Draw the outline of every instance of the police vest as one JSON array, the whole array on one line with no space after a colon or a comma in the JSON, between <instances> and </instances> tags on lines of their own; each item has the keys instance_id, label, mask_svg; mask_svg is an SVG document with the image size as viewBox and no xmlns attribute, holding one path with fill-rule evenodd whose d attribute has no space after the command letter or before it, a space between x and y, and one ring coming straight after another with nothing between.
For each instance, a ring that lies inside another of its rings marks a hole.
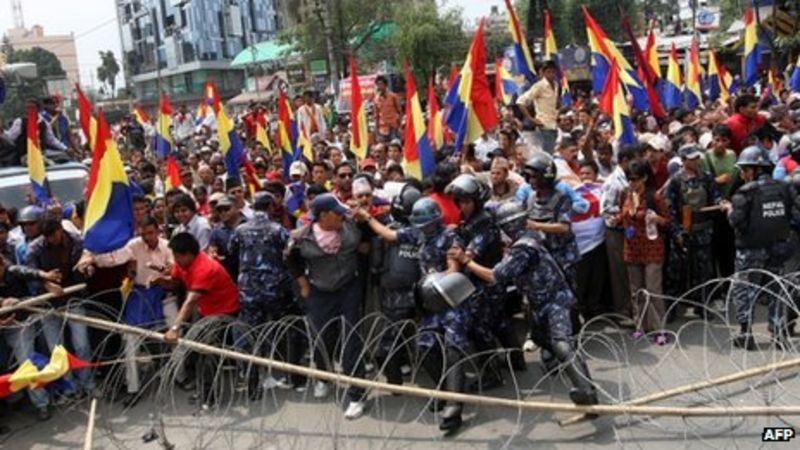
<instances>
[{"instance_id":1,"label":"police vest","mask_svg":"<svg viewBox=\"0 0 800 450\"><path fill-rule=\"evenodd\" d=\"M688 207L691 211L691 231L696 231L709 228L713 225L710 214L700 212L701 208L708 206L709 200L709 193L706 186L705 180L697 180L701 183L695 187L690 187L686 180L680 180L681 185L681 201L683 207Z\"/></svg>"},{"instance_id":2,"label":"police vest","mask_svg":"<svg viewBox=\"0 0 800 450\"><path fill-rule=\"evenodd\" d=\"M382 273L380 279L380 286L385 289L394 289L411 288L420 276L419 253L421 246L421 242L410 243L388 243L383 253L383 262Z\"/></svg>"},{"instance_id":3,"label":"police vest","mask_svg":"<svg viewBox=\"0 0 800 450\"><path fill-rule=\"evenodd\" d=\"M781 182L772 179L761 182L755 181L748 183L738 191L748 199L750 207L746 231L736 236L736 247L745 248L764 248L780 241L787 240L791 234L789 209L790 204L787 185Z\"/></svg>"},{"instance_id":4,"label":"police vest","mask_svg":"<svg viewBox=\"0 0 800 450\"><path fill-rule=\"evenodd\" d=\"M502 260L503 254L502 243L500 237L500 232L490 214L482 209L478 214L473 217L465 224L459 227L457 232L467 245L479 234L488 234L494 242L488 244L484 253L475 258L475 262L485 267L492 267Z\"/></svg>"}]
</instances>

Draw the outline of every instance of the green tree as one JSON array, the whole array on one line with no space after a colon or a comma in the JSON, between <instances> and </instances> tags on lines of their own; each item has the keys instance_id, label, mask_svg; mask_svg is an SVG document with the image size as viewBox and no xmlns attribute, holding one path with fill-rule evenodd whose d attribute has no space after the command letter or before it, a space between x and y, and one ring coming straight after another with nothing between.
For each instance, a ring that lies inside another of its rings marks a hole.
<instances>
[{"instance_id":1,"label":"green tree","mask_svg":"<svg viewBox=\"0 0 800 450\"><path fill-rule=\"evenodd\" d=\"M569 0L565 10L565 20L571 30L572 42L566 42L562 45L573 43L583 45L587 43L587 37L585 32L580 32L586 29L581 9L581 5L586 5L590 13L609 38L618 42L626 42L628 38L621 26L620 16L618 5L629 19L632 26L636 27L636 21L632 19L636 17L636 9L635 0Z\"/></svg>"},{"instance_id":2,"label":"green tree","mask_svg":"<svg viewBox=\"0 0 800 450\"><path fill-rule=\"evenodd\" d=\"M369 45L386 24L391 22L396 8L394 0L308 0L308 15L302 23L282 33L280 40L293 43L297 49L303 52L308 60L319 59L326 59L328 55L326 36L329 32L332 41L334 61L330 61L341 76L346 71L348 55L358 52L364 47ZM397 8L404 7L407 5L397 5Z\"/></svg>"},{"instance_id":3,"label":"green tree","mask_svg":"<svg viewBox=\"0 0 800 450\"><path fill-rule=\"evenodd\" d=\"M39 77L57 77L66 75L58 58L51 52L39 47L32 47L34 48L23 50L12 50L8 59L8 63L18 63L27 62L36 64Z\"/></svg>"},{"instance_id":4,"label":"green tree","mask_svg":"<svg viewBox=\"0 0 800 450\"><path fill-rule=\"evenodd\" d=\"M401 67L403 60L407 60L411 66L418 84L421 85L441 68L448 71L451 63L461 63L469 48L471 37L464 34L461 9L451 9L441 13L434 4L421 2L404 9L403 14L397 16L395 39L398 66Z\"/></svg>"},{"instance_id":5,"label":"green tree","mask_svg":"<svg viewBox=\"0 0 800 450\"><path fill-rule=\"evenodd\" d=\"M100 82L106 84L110 89L112 99L115 95L116 78L120 70L120 68L116 60L113 52L109 50L110 51L99 51L99 55L101 59L101 63L97 70L97 76Z\"/></svg>"},{"instance_id":6,"label":"green tree","mask_svg":"<svg viewBox=\"0 0 800 450\"><path fill-rule=\"evenodd\" d=\"M8 64L19 63L36 63L38 78L31 80L27 80L12 76L6 77L7 91L6 102L0 106L0 115L4 121L22 116L25 112L25 101L29 98L40 98L46 94L46 77L62 77L66 75L59 60L53 53L39 47L23 50L15 50L5 38L1 50Z\"/></svg>"}]
</instances>

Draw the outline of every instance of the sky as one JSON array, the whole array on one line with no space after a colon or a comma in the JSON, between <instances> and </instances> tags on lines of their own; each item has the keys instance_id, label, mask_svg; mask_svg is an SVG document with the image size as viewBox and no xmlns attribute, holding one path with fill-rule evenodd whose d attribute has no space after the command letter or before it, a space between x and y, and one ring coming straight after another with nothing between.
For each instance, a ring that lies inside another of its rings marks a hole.
<instances>
[{"instance_id":1,"label":"sky","mask_svg":"<svg viewBox=\"0 0 800 450\"><path fill-rule=\"evenodd\" d=\"M119 33L116 23L115 0L22 0L23 17L26 28L36 25L42 25L46 34L63 34L74 33L79 61L81 83L86 86L92 86L92 76L94 76L94 85L99 88L100 84L96 78L96 69L100 62L98 51L112 50L119 61L120 57ZM8 29L14 27L10 0L0 0L0 33L5 34ZM118 85L122 84L120 75Z\"/></svg>"},{"instance_id":2,"label":"sky","mask_svg":"<svg viewBox=\"0 0 800 450\"><path fill-rule=\"evenodd\" d=\"M100 87L96 77L96 70L100 60L98 51L112 50L119 61L120 57L120 43L115 11L115 0L22 0L22 7L25 26L29 28L37 24L44 26L45 34L63 34L72 32L75 36L79 62L81 83L90 88L94 80L94 87ZM503 0L437 0L437 4L446 8L456 6L462 8L467 19L472 20L488 14L492 5L500 6L502 11ZM11 0L0 0L0 33L5 34L8 29L13 27ZM121 74L117 84L122 85Z\"/></svg>"}]
</instances>

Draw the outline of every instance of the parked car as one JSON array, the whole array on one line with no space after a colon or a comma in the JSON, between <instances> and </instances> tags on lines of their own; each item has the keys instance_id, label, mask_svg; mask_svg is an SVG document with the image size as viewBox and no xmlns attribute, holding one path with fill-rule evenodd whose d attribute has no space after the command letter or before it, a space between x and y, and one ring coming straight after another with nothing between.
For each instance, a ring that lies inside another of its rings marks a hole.
<instances>
[{"instance_id":1,"label":"parked car","mask_svg":"<svg viewBox=\"0 0 800 450\"><path fill-rule=\"evenodd\" d=\"M52 195L63 204L69 202L77 202L83 199L84 193L88 179L89 170L84 164L74 162L45 167ZM27 167L6 167L0 169L0 203L9 208L13 207L19 209L27 205L31 190L31 184Z\"/></svg>"}]
</instances>

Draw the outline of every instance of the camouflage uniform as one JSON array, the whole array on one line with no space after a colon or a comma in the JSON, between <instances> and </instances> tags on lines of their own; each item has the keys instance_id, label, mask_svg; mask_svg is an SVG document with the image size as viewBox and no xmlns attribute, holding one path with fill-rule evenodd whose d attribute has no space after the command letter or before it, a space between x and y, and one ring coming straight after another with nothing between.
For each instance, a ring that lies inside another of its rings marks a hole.
<instances>
[{"instance_id":1,"label":"camouflage uniform","mask_svg":"<svg viewBox=\"0 0 800 450\"><path fill-rule=\"evenodd\" d=\"M469 300L469 310L474 322L469 334L479 351L491 350L495 348L495 336L506 336L512 328L510 319L506 313L505 304L505 290L503 285L487 285L472 274L471 279L478 290ZM500 231L486 212L481 211L473 217L466 223L462 223L456 231L466 246L465 251L472 254L475 261L479 264L486 267L492 267L502 259L502 252L503 244L501 238Z\"/></svg>"},{"instance_id":2,"label":"camouflage uniform","mask_svg":"<svg viewBox=\"0 0 800 450\"><path fill-rule=\"evenodd\" d=\"M292 280L283 260L283 252L289 240L289 232L278 224L270 220L265 212L255 211L253 219L237 227L230 240L230 257L238 258L239 266L238 284L241 308L240 317L245 323L254 326L279 319L287 315L298 314L299 309L293 298Z\"/></svg>"},{"instance_id":3,"label":"camouflage uniform","mask_svg":"<svg viewBox=\"0 0 800 450\"><path fill-rule=\"evenodd\" d=\"M414 285L420 279L419 266L419 253L421 244L418 240L411 243L389 243L376 237L372 247L377 260L373 263L378 266L376 273L379 275L380 303L381 310L388 321L387 326L382 332L376 358L384 367L387 381L398 384L402 382L401 365L409 360L409 352L410 346L406 344L407 332L413 328L412 323L416 316L416 305L414 293ZM394 222L388 226L395 230L403 228L402 223Z\"/></svg>"},{"instance_id":4,"label":"camouflage uniform","mask_svg":"<svg viewBox=\"0 0 800 450\"><path fill-rule=\"evenodd\" d=\"M239 319L250 326L255 327L290 316L298 316L303 313L294 298L293 281L283 259L283 252L287 245L290 237L288 231L280 225L270 220L266 212L255 211L251 220L238 226L231 236L229 250L230 258L237 258L239 268L238 285L241 306ZM288 363L299 364L305 351L305 342L301 332L292 327L287 332L264 341L263 353L270 355L282 355ZM253 370L250 374L250 385L254 393L257 388L259 371ZM301 385L306 382L304 377L292 374L289 378L292 385Z\"/></svg>"},{"instance_id":5,"label":"camouflage uniform","mask_svg":"<svg viewBox=\"0 0 800 450\"><path fill-rule=\"evenodd\" d=\"M715 275L712 252L713 215L696 212L697 208L719 204L721 196L714 180L708 173L700 171L696 177L688 178L682 171L675 174L668 183L665 196L673 226L671 244L665 276L665 292L672 297L680 297L689 290L710 281ZM683 230L683 205L693 207L691 230ZM707 288L699 290L700 298L694 298L703 304L708 301ZM678 237L683 238L683 246L678 245Z\"/></svg>"},{"instance_id":6,"label":"camouflage uniform","mask_svg":"<svg viewBox=\"0 0 800 450\"><path fill-rule=\"evenodd\" d=\"M573 332L570 311L576 302L574 294L563 272L553 256L539 244L521 245L517 243L497 266L492 270L496 284L515 284L517 288L528 300L531 306L530 326L533 340L539 345L547 349L556 339L571 342ZM528 234L524 239L533 240Z\"/></svg>"},{"instance_id":7,"label":"camouflage uniform","mask_svg":"<svg viewBox=\"0 0 800 450\"><path fill-rule=\"evenodd\" d=\"M783 273L783 265L791 254L796 251L790 239L792 233L791 227L800 223L800 208L797 197L788 185L765 176L759 180L748 183L738 190L732 199L733 211L728 217L736 236L735 281L732 286L731 296L736 309L736 319L741 324L752 324L753 307L763 285L766 289L769 302L768 321L769 329L773 334L783 330L786 325L787 312L792 290L787 291L770 276L757 271L742 273L751 270L766 270L778 276ZM767 214L766 205L780 206ZM769 217L771 221L767 223L763 217ZM768 198L770 190L773 198Z\"/></svg>"},{"instance_id":8,"label":"camouflage uniform","mask_svg":"<svg viewBox=\"0 0 800 450\"><path fill-rule=\"evenodd\" d=\"M533 220L545 223L572 223L570 219L572 208L570 199L558 191L554 190L549 196L544 196L535 191L528 201L529 217ZM576 265L580 258L580 254L574 234L570 231L565 234L544 233L543 245L563 270L571 287L576 288Z\"/></svg>"},{"instance_id":9,"label":"camouflage uniform","mask_svg":"<svg viewBox=\"0 0 800 450\"><path fill-rule=\"evenodd\" d=\"M436 314L429 314L423 317L420 323L419 336L417 342L418 346L425 348L434 347L437 343L437 335L443 338L445 347L457 349L464 351L468 349L468 334L471 324L471 317L469 308L470 301L468 300L458 306ZM397 243L411 243L423 240L420 250L420 266L423 274L447 271L447 252L453 245L464 246L454 231L442 228L439 232L429 238L422 237L421 232L413 228L405 228L397 232Z\"/></svg>"}]
</instances>

